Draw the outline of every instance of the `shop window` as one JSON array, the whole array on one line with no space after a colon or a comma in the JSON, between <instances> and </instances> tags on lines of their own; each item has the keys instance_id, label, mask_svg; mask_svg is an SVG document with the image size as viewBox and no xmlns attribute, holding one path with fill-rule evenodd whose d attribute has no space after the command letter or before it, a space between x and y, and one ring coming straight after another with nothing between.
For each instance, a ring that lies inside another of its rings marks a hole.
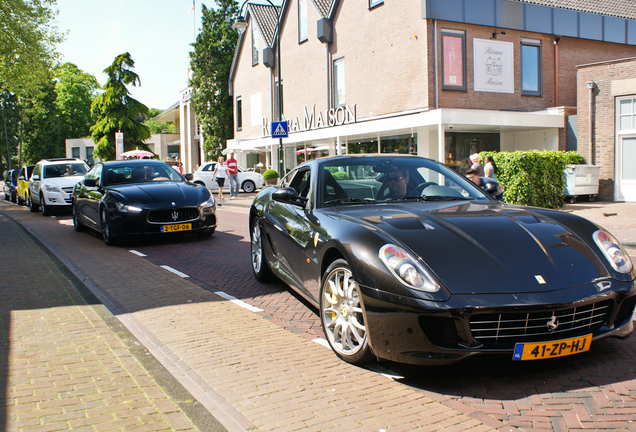
<instances>
[{"instance_id":1,"label":"shop window","mask_svg":"<svg viewBox=\"0 0 636 432\"><path fill-rule=\"evenodd\" d=\"M307 14L307 0L299 0L298 7L298 19L299 43L308 40Z\"/></svg>"},{"instance_id":2,"label":"shop window","mask_svg":"<svg viewBox=\"0 0 636 432\"><path fill-rule=\"evenodd\" d=\"M465 34L463 31L445 30L441 30L442 70L442 90L458 90L467 91L466 80Z\"/></svg>"},{"instance_id":3,"label":"shop window","mask_svg":"<svg viewBox=\"0 0 636 432\"><path fill-rule=\"evenodd\" d=\"M541 41L535 40L526 40L522 39L521 44L521 77L522 83L521 85L522 95L541 96Z\"/></svg>"},{"instance_id":4,"label":"shop window","mask_svg":"<svg viewBox=\"0 0 636 432\"><path fill-rule=\"evenodd\" d=\"M369 0L369 9L370 9L376 6L384 3L384 0Z\"/></svg>"},{"instance_id":5,"label":"shop window","mask_svg":"<svg viewBox=\"0 0 636 432\"><path fill-rule=\"evenodd\" d=\"M252 20L252 33L251 31L252 39L252 65L254 66L259 64L259 50L258 35L258 31L255 20Z\"/></svg>"},{"instance_id":6,"label":"shop window","mask_svg":"<svg viewBox=\"0 0 636 432\"><path fill-rule=\"evenodd\" d=\"M417 155L417 140L416 136L406 135L402 135L400 136L382 137L380 140L380 145L381 153L393 153Z\"/></svg>"},{"instance_id":7,"label":"shop window","mask_svg":"<svg viewBox=\"0 0 636 432\"><path fill-rule=\"evenodd\" d=\"M243 121L242 116L242 99L240 96L236 98L236 126L237 130L242 130Z\"/></svg>"},{"instance_id":8,"label":"shop window","mask_svg":"<svg viewBox=\"0 0 636 432\"><path fill-rule=\"evenodd\" d=\"M335 107L345 106L345 67L344 58L341 58L334 61L334 97Z\"/></svg>"},{"instance_id":9,"label":"shop window","mask_svg":"<svg viewBox=\"0 0 636 432\"><path fill-rule=\"evenodd\" d=\"M176 144L178 145L168 145L167 148L167 153L168 158L173 159L173 160L179 158L180 154L180 145Z\"/></svg>"},{"instance_id":10,"label":"shop window","mask_svg":"<svg viewBox=\"0 0 636 432\"><path fill-rule=\"evenodd\" d=\"M629 131L636 130L636 98L628 98L624 99L619 99L619 131Z\"/></svg>"},{"instance_id":11,"label":"shop window","mask_svg":"<svg viewBox=\"0 0 636 432\"><path fill-rule=\"evenodd\" d=\"M378 144L377 140L371 140L367 141L348 142L348 150L349 154L365 154L378 153Z\"/></svg>"}]
</instances>

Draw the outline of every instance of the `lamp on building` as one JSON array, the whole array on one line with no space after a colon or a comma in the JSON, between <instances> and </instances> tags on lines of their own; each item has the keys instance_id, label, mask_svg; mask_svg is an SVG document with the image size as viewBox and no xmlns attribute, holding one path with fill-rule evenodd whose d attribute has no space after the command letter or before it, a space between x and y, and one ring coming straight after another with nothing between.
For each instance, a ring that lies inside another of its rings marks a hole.
<instances>
[{"instance_id":1,"label":"lamp on building","mask_svg":"<svg viewBox=\"0 0 636 432\"><path fill-rule=\"evenodd\" d=\"M276 61L278 83L277 88L277 121L282 121L282 102L281 79L280 46L280 13L277 7L269 0L263 0L271 5L276 13L277 21L275 29L274 29L276 38L275 43L277 48ZM248 25L242 14L243 9L249 0L245 0L239 9L238 16L232 27L236 29L240 34L244 33ZM278 156L279 164L279 175L282 179L285 173L284 171L283 148L282 138L279 138Z\"/></svg>"}]
</instances>

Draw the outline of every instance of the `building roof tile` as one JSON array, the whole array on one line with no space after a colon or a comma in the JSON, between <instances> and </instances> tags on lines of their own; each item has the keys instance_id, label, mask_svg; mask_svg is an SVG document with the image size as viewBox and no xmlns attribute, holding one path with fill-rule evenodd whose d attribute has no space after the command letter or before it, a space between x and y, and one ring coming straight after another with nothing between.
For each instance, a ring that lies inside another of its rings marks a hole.
<instances>
[{"instance_id":1,"label":"building roof tile","mask_svg":"<svg viewBox=\"0 0 636 432\"><path fill-rule=\"evenodd\" d=\"M332 8L335 1L336 0L312 0L315 6L322 18L330 17L329 16L329 14Z\"/></svg>"},{"instance_id":2,"label":"building roof tile","mask_svg":"<svg viewBox=\"0 0 636 432\"><path fill-rule=\"evenodd\" d=\"M571 10L596 14L611 16L636 20L636 0L512 0L522 3L535 4L537 5Z\"/></svg>"},{"instance_id":3,"label":"building roof tile","mask_svg":"<svg viewBox=\"0 0 636 432\"><path fill-rule=\"evenodd\" d=\"M278 15L280 13L281 7L260 4L248 3L250 12L255 20L263 38L269 47L273 47L276 35Z\"/></svg>"}]
</instances>

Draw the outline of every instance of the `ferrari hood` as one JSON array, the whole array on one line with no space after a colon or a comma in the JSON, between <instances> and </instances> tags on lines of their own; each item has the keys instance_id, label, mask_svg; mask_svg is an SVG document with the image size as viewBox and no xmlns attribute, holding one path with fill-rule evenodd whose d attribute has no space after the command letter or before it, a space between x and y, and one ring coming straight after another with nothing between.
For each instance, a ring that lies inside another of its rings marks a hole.
<instances>
[{"instance_id":1,"label":"ferrari hood","mask_svg":"<svg viewBox=\"0 0 636 432\"><path fill-rule=\"evenodd\" d=\"M173 202L176 207L187 206L195 206L200 204L204 201L205 197L200 188L195 185L185 183L169 182L150 182L144 183L117 185L110 188L110 192L119 196L122 201L132 204L135 203L147 208L171 207Z\"/></svg>"},{"instance_id":2,"label":"ferrari hood","mask_svg":"<svg viewBox=\"0 0 636 432\"><path fill-rule=\"evenodd\" d=\"M453 294L516 292L521 293L549 291L586 284L600 277L607 276L607 272L598 258L588 245L567 228L553 220L524 208L506 207L499 204L479 204L472 202L441 204L432 210L416 203L408 206L377 206L371 211L360 207L348 209L342 212L345 217L356 219L358 223L371 224L410 249L422 259Z\"/></svg>"}]
</instances>

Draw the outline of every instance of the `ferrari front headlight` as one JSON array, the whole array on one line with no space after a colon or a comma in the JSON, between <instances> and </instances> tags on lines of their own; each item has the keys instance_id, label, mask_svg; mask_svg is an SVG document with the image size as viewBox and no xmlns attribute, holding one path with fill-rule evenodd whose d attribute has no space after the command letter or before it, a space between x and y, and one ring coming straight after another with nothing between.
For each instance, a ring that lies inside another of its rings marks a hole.
<instances>
[{"instance_id":1,"label":"ferrari front headlight","mask_svg":"<svg viewBox=\"0 0 636 432\"><path fill-rule=\"evenodd\" d=\"M615 270L621 273L628 273L632 270L633 265L629 255L622 246L612 235L607 232L602 230L599 230L594 232L592 236L595 242Z\"/></svg>"},{"instance_id":2,"label":"ferrari front headlight","mask_svg":"<svg viewBox=\"0 0 636 432\"><path fill-rule=\"evenodd\" d=\"M380 249L379 256L381 260L392 274L403 284L414 289L429 292L437 292L440 287L428 270L411 254L402 248L391 244L386 244Z\"/></svg>"}]
</instances>

